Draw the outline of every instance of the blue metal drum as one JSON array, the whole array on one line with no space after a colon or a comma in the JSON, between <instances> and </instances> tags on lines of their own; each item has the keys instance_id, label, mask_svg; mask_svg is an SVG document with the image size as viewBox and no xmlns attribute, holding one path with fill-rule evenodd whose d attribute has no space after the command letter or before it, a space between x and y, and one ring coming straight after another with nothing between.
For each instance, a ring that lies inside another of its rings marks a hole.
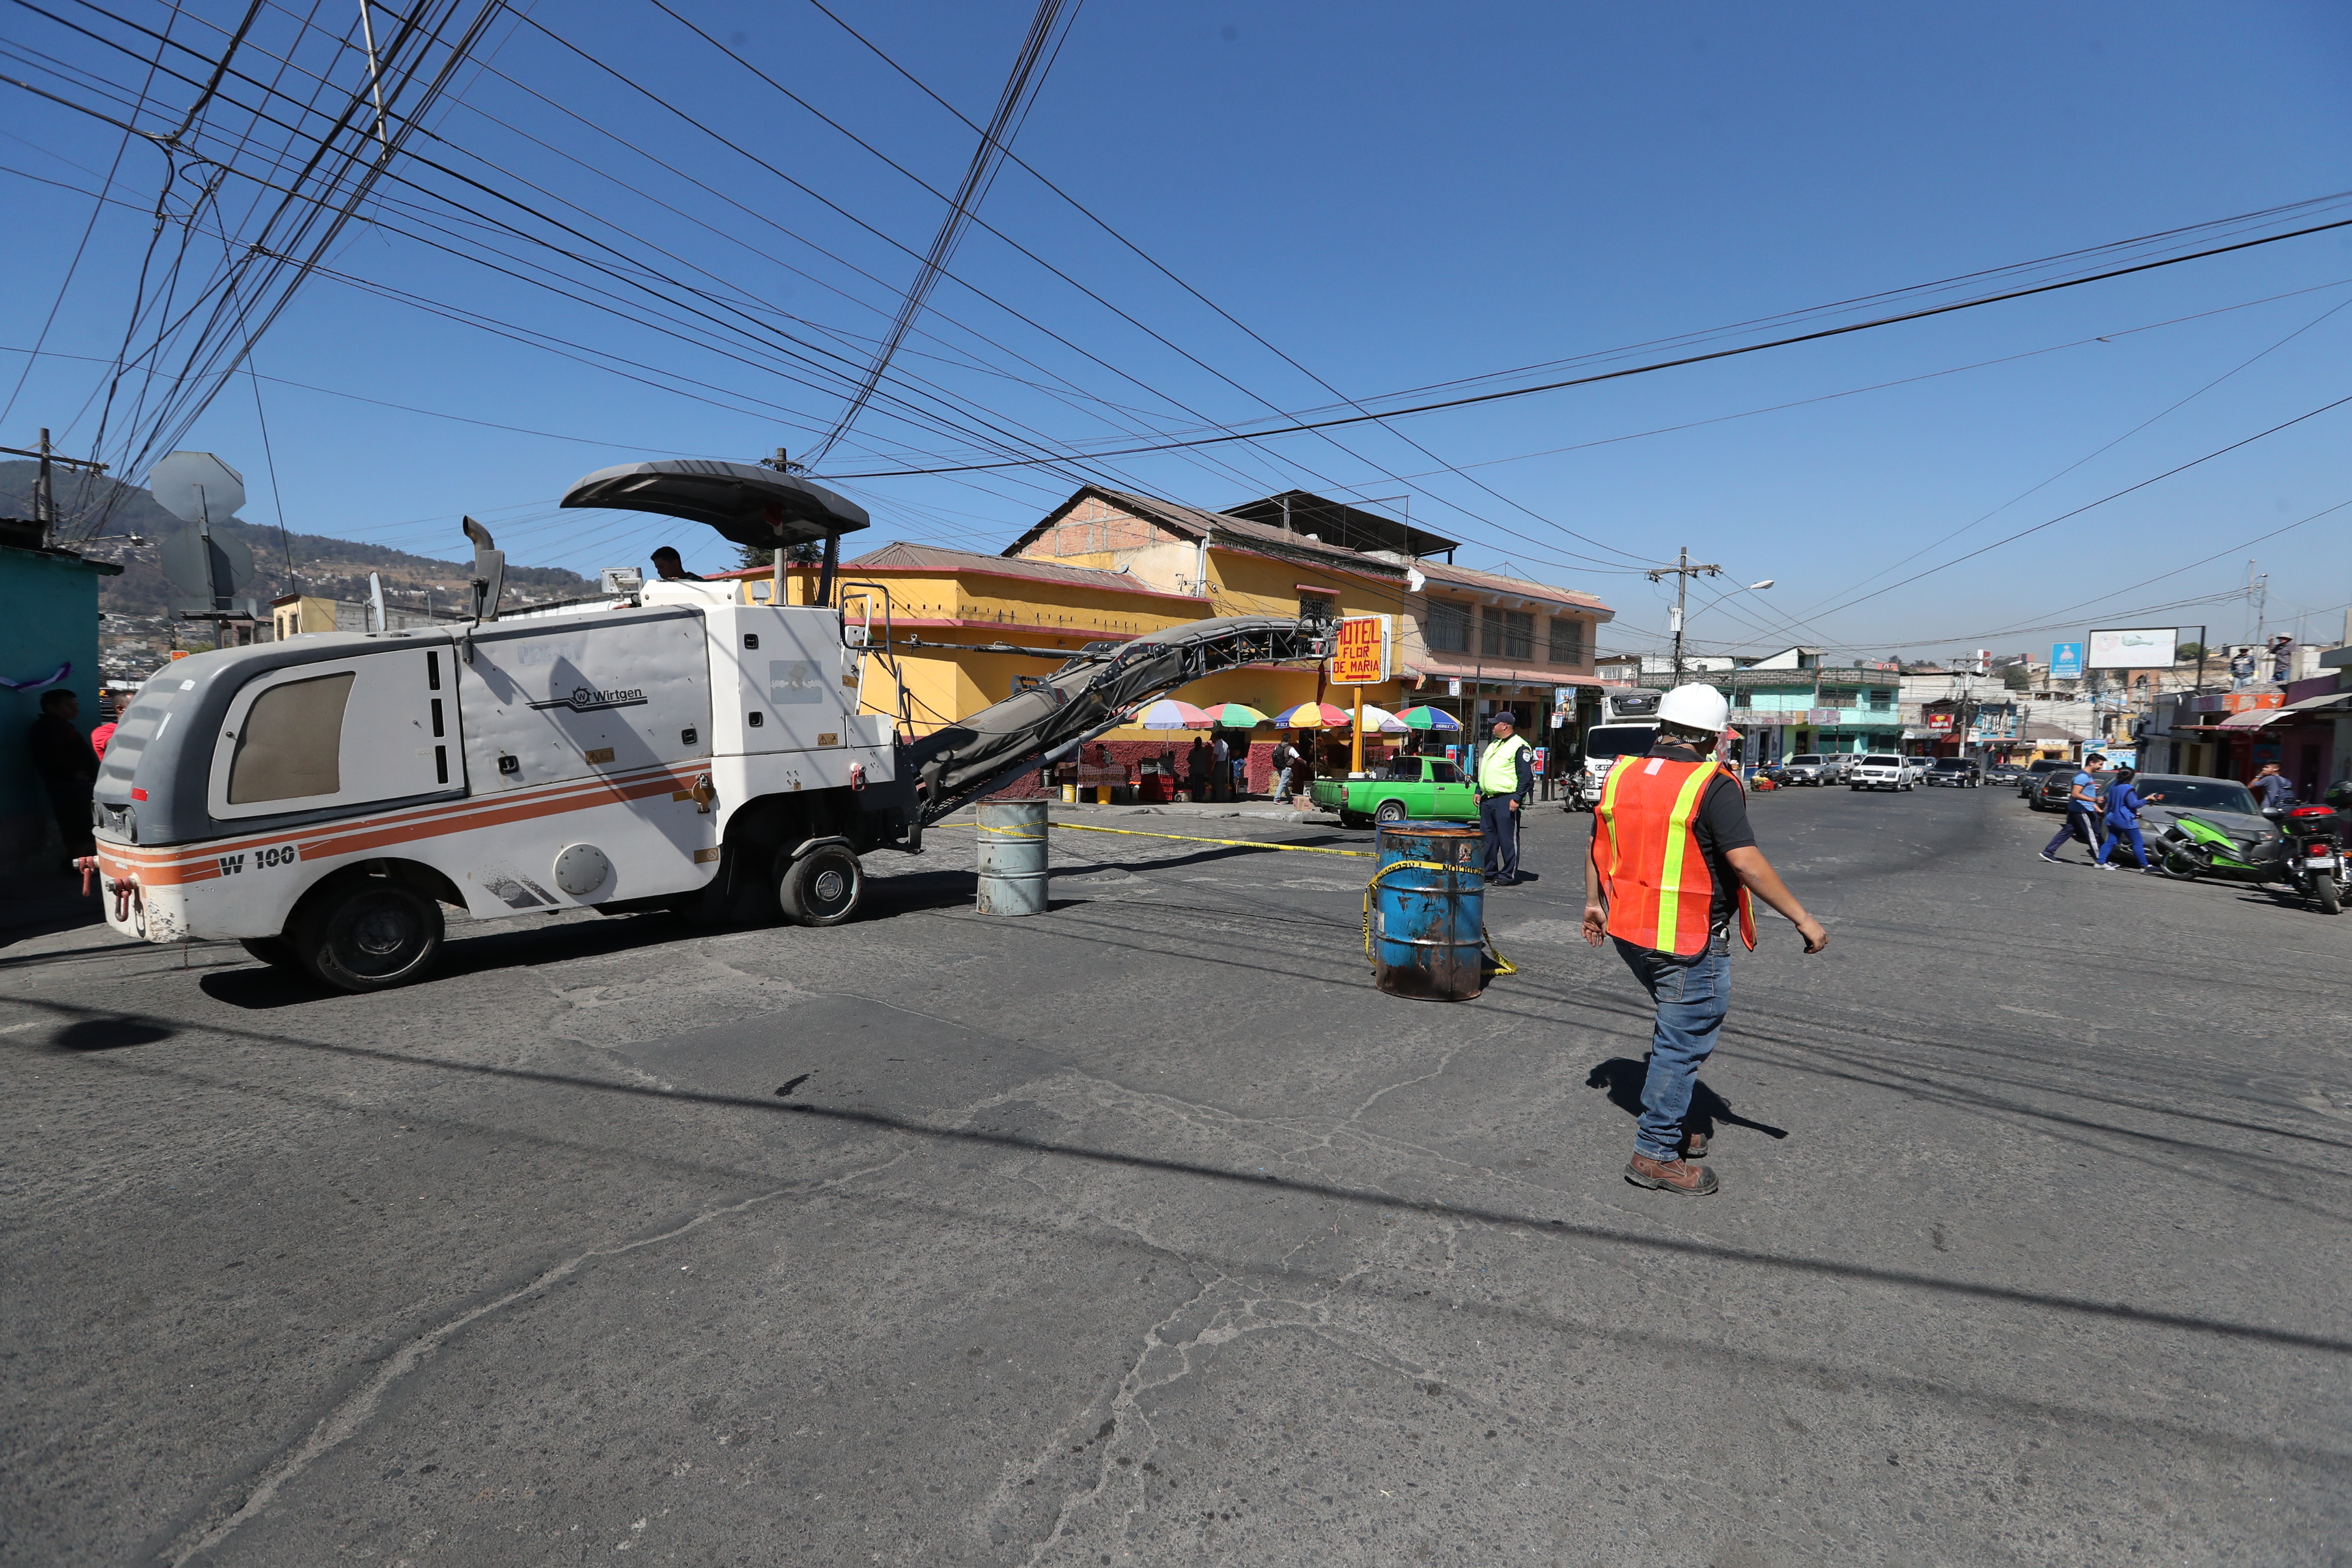
<instances>
[{"instance_id":1,"label":"blue metal drum","mask_svg":"<svg viewBox=\"0 0 2352 1568\"><path fill-rule=\"evenodd\" d=\"M1412 822L1381 826L1377 835L1378 872L1371 900L1370 937L1377 986L1383 992L1403 997L1455 1001L1475 999L1485 987L1483 834L1478 827L1446 823Z\"/></svg>"}]
</instances>

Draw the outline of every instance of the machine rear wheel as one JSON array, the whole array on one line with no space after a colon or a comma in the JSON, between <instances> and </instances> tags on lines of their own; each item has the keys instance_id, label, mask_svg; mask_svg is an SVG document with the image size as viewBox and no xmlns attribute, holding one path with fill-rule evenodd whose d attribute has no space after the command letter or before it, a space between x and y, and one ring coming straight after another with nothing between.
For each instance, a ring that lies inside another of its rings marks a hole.
<instances>
[{"instance_id":1,"label":"machine rear wheel","mask_svg":"<svg viewBox=\"0 0 2352 1568\"><path fill-rule=\"evenodd\" d=\"M1396 824L1409 820L1409 814L1402 802L1391 800L1383 803L1376 809L1375 819L1380 824Z\"/></svg>"},{"instance_id":2,"label":"machine rear wheel","mask_svg":"<svg viewBox=\"0 0 2352 1568\"><path fill-rule=\"evenodd\" d=\"M864 873L857 857L845 847L836 844L818 847L788 867L779 880L779 900L786 918L796 923L815 927L834 926L852 918L862 898Z\"/></svg>"},{"instance_id":3,"label":"machine rear wheel","mask_svg":"<svg viewBox=\"0 0 2352 1568\"><path fill-rule=\"evenodd\" d=\"M436 901L398 883L370 877L331 889L296 914L290 943L302 964L326 984L352 993L370 992L404 984L421 975L434 961L444 934L443 918Z\"/></svg>"},{"instance_id":4,"label":"machine rear wheel","mask_svg":"<svg viewBox=\"0 0 2352 1568\"><path fill-rule=\"evenodd\" d=\"M2334 874L2324 872L2315 878L2315 889L2322 912L2331 916L2339 913L2342 906L2341 895Z\"/></svg>"},{"instance_id":5,"label":"machine rear wheel","mask_svg":"<svg viewBox=\"0 0 2352 1568\"><path fill-rule=\"evenodd\" d=\"M2177 851L2159 852L2154 864L2163 875L2177 879L2188 880L2195 879L2199 868L2193 860Z\"/></svg>"},{"instance_id":6,"label":"machine rear wheel","mask_svg":"<svg viewBox=\"0 0 2352 1568\"><path fill-rule=\"evenodd\" d=\"M1339 814L1341 826L1348 828L1360 829L1371 826L1372 819L1365 815L1343 810Z\"/></svg>"}]
</instances>

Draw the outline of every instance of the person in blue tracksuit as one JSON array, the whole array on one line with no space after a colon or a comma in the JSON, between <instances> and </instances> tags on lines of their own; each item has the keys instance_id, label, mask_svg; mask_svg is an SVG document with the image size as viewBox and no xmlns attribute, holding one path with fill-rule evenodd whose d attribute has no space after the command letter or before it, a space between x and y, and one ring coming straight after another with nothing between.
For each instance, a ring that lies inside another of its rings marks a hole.
<instances>
[{"instance_id":1,"label":"person in blue tracksuit","mask_svg":"<svg viewBox=\"0 0 2352 1568\"><path fill-rule=\"evenodd\" d=\"M2094 864L2104 864L2099 829L2102 815L2096 777L2105 754L2095 752L2085 758L2081 769L2075 773L2070 788L2065 826L2047 843L2040 858L2056 863L2058 850L2071 838L2079 838L2093 851Z\"/></svg>"},{"instance_id":2,"label":"person in blue tracksuit","mask_svg":"<svg viewBox=\"0 0 2352 1568\"><path fill-rule=\"evenodd\" d=\"M2146 873L2151 870L2137 817L2143 804L2131 784L2136 773L2130 769L2120 769L2116 773L2106 792L2105 818L2105 840L2096 847L2095 865L2099 868L2114 868L2109 857L2117 847L2127 840L2135 855L2139 871Z\"/></svg>"}]
</instances>

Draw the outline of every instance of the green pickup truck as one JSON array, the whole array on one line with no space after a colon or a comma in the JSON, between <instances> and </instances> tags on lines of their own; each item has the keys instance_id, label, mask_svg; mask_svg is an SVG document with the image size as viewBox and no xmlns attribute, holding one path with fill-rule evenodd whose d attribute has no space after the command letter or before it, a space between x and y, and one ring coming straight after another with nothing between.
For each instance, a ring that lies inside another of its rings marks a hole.
<instances>
[{"instance_id":1,"label":"green pickup truck","mask_svg":"<svg viewBox=\"0 0 2352 1568\"><path fill-rule=\"evenodd\" d=\"M1371 776L1358 778L1318 778L1312 782L1309 797L1315 809L1336 812L1344 826L1354 827L1411 820L1476 821L1479 813L1474 792L1456 764L1441 757L1410 756L1394 758Z\"/></svg>"}]
</instances>

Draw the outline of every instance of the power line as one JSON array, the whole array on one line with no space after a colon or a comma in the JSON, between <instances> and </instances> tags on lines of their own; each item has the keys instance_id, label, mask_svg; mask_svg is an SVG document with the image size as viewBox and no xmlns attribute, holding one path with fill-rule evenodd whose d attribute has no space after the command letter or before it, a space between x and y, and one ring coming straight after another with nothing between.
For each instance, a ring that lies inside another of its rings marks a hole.
<instances>
[{"instance_id":1,"label":"power line","mask_svg":"<svg viewBox=\"0 0 2352 1568\"><path fill-rule=\"evenodd\" d=\"M1062 458L1077 461L1266 438L1514 399L1826 339L2068 289L2352 226L2352 219L2341 219L2296 230L2098 273L1742 346L1662 361L1538 385L1440 401L1380 413L1295 423L1271 428L1200 437L1150 447L1121 448ZM992 463L950 469L909 469L841 475L848 479L902 478L1004 466Z\"/></svg>"},{"instance_id":2,"label":"power line","mask_svg":"<svg viewBox=\"0 0 2352 1568\"><path fill-rule=\"evenodd\" d=\"M916 276L905 292L898 312L850 402L811 455L810 463L820 462L856 420L903 338L919 315L992 181L1016 115L1025 118L1027 107L1045 81L1037 67L1061 23L1063 0L1040 0L1009 79L1000 95L998 104ZM658 8L707 39L709 36L677 14L663 0L651 0Z\"/></svg>"}]
</instances>

